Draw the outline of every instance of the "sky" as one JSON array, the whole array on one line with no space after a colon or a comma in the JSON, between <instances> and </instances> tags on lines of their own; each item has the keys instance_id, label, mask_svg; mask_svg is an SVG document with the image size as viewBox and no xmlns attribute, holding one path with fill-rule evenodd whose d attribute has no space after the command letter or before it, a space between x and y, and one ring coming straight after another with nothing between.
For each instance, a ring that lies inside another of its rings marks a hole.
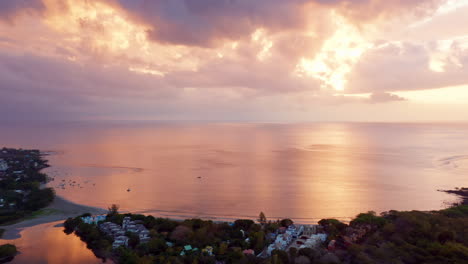
<instances>
[{"instance_id":1,"label":"sky","mask_svg":"<svg viewBox=\"0 0 468 264\"><path fill-rule=\"evenodd\" d=\"M321 121L396 122L468 121L468 0L184 0L0 0L0 120L198 120L221 121L299 122Z\"/></svg>"}]
</instances>

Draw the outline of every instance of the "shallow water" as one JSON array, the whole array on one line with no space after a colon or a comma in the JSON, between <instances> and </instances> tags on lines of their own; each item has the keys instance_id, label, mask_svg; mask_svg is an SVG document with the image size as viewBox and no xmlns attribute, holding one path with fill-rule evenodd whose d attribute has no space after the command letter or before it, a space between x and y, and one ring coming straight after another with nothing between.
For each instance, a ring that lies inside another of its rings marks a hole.
<instances>
[{"instance_id":1,"label":"shallow water","mask_svg":"<svg viewBox=\"0 0 468 264\"><path fill-rule=\"evenodd\" d=\"M80 264L84 263L91 264L103 262L95 257L95 256L77 236L73 235L66 235L63 231L63 227L57 227L63 222L54 222L27 228L21 232L21 238L14 240L4 240L0 239L0 244L7 244L5 243L15 244L20 252L11 263L22 264L29 264L33 263L38 264L44 263L53 264ZM111 264L109 260L105 262Z\"/></svg>"},{"instance_id":2,"label":"shallow water","mask_svg":"<svg viewBox=\"0 0 468 264\"><path fill-rule=\"evenodd\" d=\"M199 217L218 219L255 218L261 210L270 218L290 217L306 224L329 216L346 220L360 212L416 209L421 210L440 209L448 201L453 201L453 197L435 190L468 185L468 124L380 124L346 123L324 124L261 124L239 123L160 123L134 122L129 123L78 123L29 125L3 124L0 131L0 145L56 151L49 157L52 167L47 172L56 179L48 185L55 187L59 195L74 202L105 208L115 202L125 211L139 212L174 218Z\"/></svg>"}]
</instances>

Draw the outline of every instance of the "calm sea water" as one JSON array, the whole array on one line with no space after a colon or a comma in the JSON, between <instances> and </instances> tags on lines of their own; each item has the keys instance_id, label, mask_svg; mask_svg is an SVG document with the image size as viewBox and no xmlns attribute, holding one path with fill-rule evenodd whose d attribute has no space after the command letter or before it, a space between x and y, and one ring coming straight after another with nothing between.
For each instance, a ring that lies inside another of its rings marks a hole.
<instances>
[{"instance_id":1,"label":"calm sea water","mask_svg":"<svg viewBox=\"0 0 468 264\"><path fill-rule=\"evenodd\" d=\"M0 239L0 244L11 243L15 244L20 252L11 263L22 264L72 264L92 264L103 263L103 261L95 257L91 250L87 249L86 244L78 237L74 235L66 235L63 231L62 222L55 222L38 225L28 228L21 232L21 238L12 241ZM108 260L104 263L112 264L112 261Z\"/></svg>"},{"instance_id":2,"label":"calm sea water","mask_svg":"<svg viewBox=\"0 0 468 264\"><path fill-rule=\"evenodd\" d=\"M47 172L56 179L48 185L55 187L58 195L77 203L105 208L114 203L120 205L121 210L174 218L199 217L222 220L242 218L256 218L261 210L271 219L288 217L304 223L310 223L326 217L333 217L346 220L360 212L396 210L423 210L440 209L455 198L436 190L468 185L468 124L386 124L364 123L302 124L201 123L147 123L143 122L114 123L11 124L3 124L0 128L0 145L54 151L49 159L52 166Z\"/></svg>"},{"instance_id":3,"label":"calm sea water","mask_svg":"<svg viewBox=\"0 0 468 264\"><path fill-rule=\"evenodd\" d=\"M56 188L58 194L74 202L105 208L116 202L125 211L141 212L170 217L200 217L217 219L256 218L261 210L270 218L290 217L303 222L311 222L326 217L350 218L363 211L409 210L414 209L425 210L442 208L452 197L435 190L468 185L468 124L357 124L353 123L323 124L169 123L136 123L83 123L51 124L38 126L14 125L0 128L0 145L47 150L57 153L49 157L52 167L47 172L57 178L50 185Z\"/></svg>"}]
</instances>

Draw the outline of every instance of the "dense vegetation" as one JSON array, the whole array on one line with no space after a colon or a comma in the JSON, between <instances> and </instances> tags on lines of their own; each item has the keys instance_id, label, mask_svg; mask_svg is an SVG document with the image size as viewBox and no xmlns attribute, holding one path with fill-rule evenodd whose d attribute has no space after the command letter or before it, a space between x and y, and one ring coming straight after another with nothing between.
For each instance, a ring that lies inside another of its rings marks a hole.
<instances>
[{"instance_id":1,"label":"dense vegetation","mask_svg":"<svg viewBox=\"0 0 468 264\"><path fill-rule=\"evenodd\" d=\"M5 244L0 246L0 263L3 263L11 261L15 256L17 253L17 249L15 245L9 244Z\"/></svg>"},{"instance_id":2,"label":"dense vegetation","mask_svg":"<svg viewBox=\"0 0 468 264\"><path fill-rule=\"evenodd\" d=\"M406 212L391 211L378 217L373 214L363 215L350 224L358 225L365 223L371 224L375 229L359 244L352 245L341 252L337 251L336 253L344 263L406 263L410 264L425 263L468 263L468 206L464 205L432 213L416 211Z\"/></svg>"},{"instance_id":3,"label":"dense vegetation","mask_svg":"<svg viewBox=\"0 0 468 264\"><path fill-rule=\"evenodd\" d=\"M96 225L83 223L80 217L67 219L64 225L66 233L75 232L98 257L104 258L111 257L121 263L214 263L219 260L228 263L259 263L263 260L250 255L245 255L241 252L246 249L252 249L259 253L271 242L266 239L266 233L276 230L279 226L280 222L266 222L262 225L258 224L251 220L237 220L233 223L218 223L197 219L189 219L182 221L178 221L150 216L131 214L122 214L114 213L107 215L106 220L121 225L125 216L130 216L132 220L140 220L150 232L151 239L148 243L138 244L138 237L132 239L130 234L129 248L121 247L112 251L112 239L100 231ZM196 250L184 252L184 256L179 255L187 244ZM208 246L213 247L213 256L203 250Z\"/></svg>"},{"instance_id":4,"label":"dense vegetation","mask_svg":"<svg viewBox=\"0 0 468 264\"><path fill-rule=\"evenodd\" d=\"M287 226L293 222L288 219L275 222L267 222L264 216L259 219L260 225L250 220L238 220L231 224L193 219L177 221L149 216L113 213L105 219L120 225L124 217L129 216L134 220L141 220L150 231L151 239L148 243L140 244L136 241L129 242L129 248L121 247L112 251L112 238L104 236L95 225L84 224L80 218L68 219L65 224L65 231L69 233L75 231L99 257L111 257L119 263L212 263L220 262L229 263L301 264L314 263L344 263L355 264L380 263L384 264L451 263L468 263L468 205L458 205L441 211L425 212L416 211L404 212L392 211L377 215L372 212L360 214L348 224L332 219L321 220L319 224L328 235L328 241L316 248L291 249L287 252L275 250L269 258L262 258L242 253L246 249L254 249L257 255L272 241L268 239L268 234L274 233L281 225ZM366 230L364 235L352 243L346 242L352 230ZM199 250L188 252L181 257L184 245L190 245ZM213 257L201 250L207 246L213 246Z\"/></svg>"},{"instance_id":5,"label":"dense vegetation","mask_svg":"<svg viewBox=\"0 0 468 264\"><path fill-rule=\"evenodd\" d=\"M55 191L51 188L41 188L41 184L47 182L47 175L41 172L42 169L48 167L47 161L43 158L38 150L26 150L8 149L4 148L0 150L0 159L8 164L8 170L0 172L0 224L5 224L22 218L29 215L33 212L49 205L53 200L55 196Z\"/></svg>"}]
</instances>

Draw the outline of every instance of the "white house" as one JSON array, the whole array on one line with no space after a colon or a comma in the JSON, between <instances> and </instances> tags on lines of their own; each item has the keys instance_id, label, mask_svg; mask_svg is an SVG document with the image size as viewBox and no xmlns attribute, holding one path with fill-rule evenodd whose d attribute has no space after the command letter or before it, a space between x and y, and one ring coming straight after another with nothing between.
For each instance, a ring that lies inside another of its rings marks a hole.
<instances>
[{"instance_id":1,"label":"white house","mask_svg":"<svg viewBox=\"0 0 468 264\"><path fill-rule=\"evenodd\" d=\"M96 224L100 221L104 221L106 219L106 215L99 215L95 216L91 216L85 217L80 218L82 219L84 223L91 224Z\"/></svg>"},{"instance_id":2,"label":"white house","mask_svg":"<svg viewBox=\"0 0 468 264\"><path fill-rule=\"evenodd\" d=\"M0 160L0 171L4 171L8 170L9 167L8 166L7 162L5 160L1 159Z\"/></svg>"}]
</instances>

